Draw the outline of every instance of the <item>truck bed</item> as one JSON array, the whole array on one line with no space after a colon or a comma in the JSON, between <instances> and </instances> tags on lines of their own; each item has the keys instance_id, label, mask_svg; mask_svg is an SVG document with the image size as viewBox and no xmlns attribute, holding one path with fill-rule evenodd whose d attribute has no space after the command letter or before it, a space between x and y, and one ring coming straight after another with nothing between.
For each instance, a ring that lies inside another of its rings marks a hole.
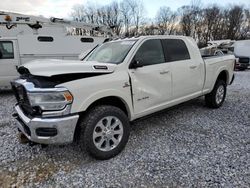
<instances>
[{"instance_id":1,"label":"truck bed","mask_svg":"<svg viewBox=\"0 0 250 188\"><path fill-rule=\"evenodd\" d=\"M215 56L203 57L204 64L206 71L205 79L204 88L203 92L208 93L206 92L210 92L211 88L213 88L213 85L215 82L216 77L213 75L218 75L218 72L220 72L223 70L234 70L235 58L235 56L233 55L224 55L222 56ZM229 84L233 76L232 74L228 74L228 83L226 84Z\"/></svg>"}]
</instances>

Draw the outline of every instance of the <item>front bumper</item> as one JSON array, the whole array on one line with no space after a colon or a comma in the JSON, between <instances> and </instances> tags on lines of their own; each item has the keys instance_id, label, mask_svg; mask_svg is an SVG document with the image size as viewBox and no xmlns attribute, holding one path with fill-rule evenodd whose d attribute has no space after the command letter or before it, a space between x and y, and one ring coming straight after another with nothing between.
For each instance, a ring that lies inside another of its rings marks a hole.
<instances>
[{"instance_id":1,"label":"front bumper","mask_svg":"<svg viewBox=\"0 0 250 188\"><path fill-rule=\"evenodd\" d=\"M13 115L17 121L17 126L20 131L31 141L38 143L45 144L62 144L69 143L73 142L75 130L79 116L80 115L73 115L64 117L50 118L35 118L37 117L31 118L27 117L22 111L20 107L16 104L15 109L16 113Z\"/></svg>"}]
</instances>

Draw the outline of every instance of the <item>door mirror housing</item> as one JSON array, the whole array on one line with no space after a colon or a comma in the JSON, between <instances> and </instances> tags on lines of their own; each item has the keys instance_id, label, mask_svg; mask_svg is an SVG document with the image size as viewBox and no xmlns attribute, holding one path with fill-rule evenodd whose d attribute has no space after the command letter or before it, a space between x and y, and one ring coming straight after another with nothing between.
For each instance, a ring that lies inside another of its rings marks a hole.
<instances>
[{"instance_id":1,"label":"door mirror housing","mask_svg":"<svg viewBox=\"0 0 250 188\"><path fill-rule=\"evenodd\" d=\"M133 61L131 63L129 68L134 69L138 68L143 67L143 63L142 59L133 59Z\"/></svg>"}]
</instances>

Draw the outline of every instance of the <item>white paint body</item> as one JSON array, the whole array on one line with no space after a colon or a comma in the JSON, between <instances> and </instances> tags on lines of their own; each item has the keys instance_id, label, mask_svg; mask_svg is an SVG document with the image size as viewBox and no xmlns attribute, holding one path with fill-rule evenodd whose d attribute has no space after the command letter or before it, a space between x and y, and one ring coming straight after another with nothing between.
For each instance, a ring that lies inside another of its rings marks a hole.
<instances>
[{"instance_id":1,"label":"white paint body","mask_svg":"<svg viewBox=\"0 0 250 188\"><path fill-rule=\"evenodd\" d=\"M83 61L69 61L62 63L58 66L59 70L55 70L55 62L46 63L47 71L41 67L41 63L29 64L25 65L33 75L48 76L56 75L60 71L60 74L67 74L74 73L77 69L79 73L84 72L91 72L96 71L93 67L100 64L107 66L108 70L98 70L98 72L107 72L107 74L75 80L57 85L57 87L66 87L72 94L74 99L70 113L79 113L87 110L89 106L99 99L112 96L117 97L122 100L126 107L128 112L129 120L133 120L150 114L209 93L213 88L218 76L222 71L226 71L227 75L227 84L229 84L233 77L233 73L235 57L232 55L220 56L207 58L203 60L201 56L198 48L194 40L188 37L176 36L147 36L145 37L139 37L138 40L121 63L117 65ZM134 69L129 69L129 65L138 49L145 41L151 39L180 39L184 41L190 54L190 59L176 62L170 62L142 67Z\"/></svg>"},{"instance_id":2,"label":"white paint body","mask_svg":"<svg viewBox=\"0 0 250 188\"><path fill-rule=\"evenodd\" d=\"M76 60L81 53L93 48L99 44L102 44L108 36L107 33L111 32L111 30L105 26L101 26L97 25L55 18L48 19L43 17L27 15L17 13L0 11L0 42L12 42L13 46L14 58L8 59L4 59L0 58L0 89L10 89L10 81L19 76L16 70L16 66L22 65L32 60L39 59L57 59ZM74 34L77 33L72 32L76 27L85 31L84 36L69 35L69 33ZM48 42L44 42L38 41L38 37L42 36L52 37L54 41ZM94 42L82 42L80 38L92 38ZM39 28L31 27L29 26L39 23L40 27ZM98 26L100 31L91 31ZM0 43L0 51L2 50ZM6 17L9 17L7 22Z\"/></svg>"},{"instance_id":3,"label":"white paint body","mask_svg":"<svg viewBox=\"0 0 250 188\"><path fill-rule=\"evenodd\" d=\"M240 41L236 41L234 45L234 52L235 56L240 57L246 57L250 58L250 40L242 40Z\"/></svg>"}]
</instances>

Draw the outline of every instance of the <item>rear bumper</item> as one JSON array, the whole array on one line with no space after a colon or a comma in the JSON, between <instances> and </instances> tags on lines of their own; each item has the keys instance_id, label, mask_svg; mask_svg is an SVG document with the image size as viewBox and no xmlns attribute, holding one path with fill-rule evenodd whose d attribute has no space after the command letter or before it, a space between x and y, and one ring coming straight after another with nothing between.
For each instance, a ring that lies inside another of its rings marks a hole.
<instances>
[{"instance_id":1,"label":"rear bumper","mask_svg":"<svg viewBox=\"0 0 250 188\"><path fill-rule=\"evenodd\" d=\"M73 115L64 117L54 118L30 118L26 116L18 105L16 105L15 108L16 113L13 115L15 118L17 122L16 124L19 130L30 140L37 143L46 144L63 144L73 142L75 130L79 116L80 115Z\"/></svg>"}]
</instances>

